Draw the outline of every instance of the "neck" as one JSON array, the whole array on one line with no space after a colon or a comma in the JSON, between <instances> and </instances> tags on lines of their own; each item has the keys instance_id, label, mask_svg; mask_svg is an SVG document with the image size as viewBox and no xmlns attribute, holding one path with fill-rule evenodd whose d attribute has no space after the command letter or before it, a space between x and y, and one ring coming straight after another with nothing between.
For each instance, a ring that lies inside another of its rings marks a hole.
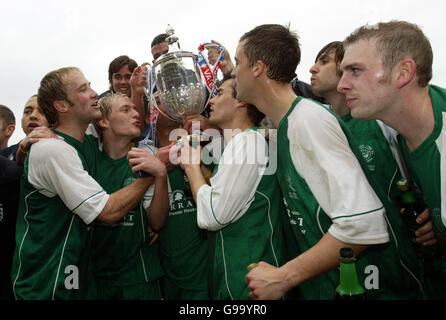
<instances>
[{"instance_id":1,"label":"neck","mask_svg":"<svg viewBox=\"0 0 446 320\"><path fill-rule=\"evenodd\" d=\"M419 147L431 134L433 132L435 125L435 118L432 103L429 92L429 88L418 88L416 89L401 91L401 104L392 109L396 110L390 114L386 114L380 118L382 121L403 135L406 140L407 145L410 151L412 151Z\"/></svg>"},{"instance_id":2,"label":"neck","mask_svg":"<svg viewBox=\"0 0 446 320\"><path fill-rule=\"evenodd\" d=\"M66 123L61 123L57 125L54 129L65 134L70 136L83 143L85 135L85 133L88 127L88 123L86 124L82 124L70 122L64 122Z\"/></svg>"},{"instance_id":3,"label":"neck","mask_svg":"<svg viewBox=\"0 0 446 320\"><path fill-rule=\"evenodd\" d=\"M160 147L169 146L172 142L169 138L171 132L176 129L178 129L182 126L178 123L172 122L167 122L169 123L159 125L160 123L157 124L156 133L157 138L160 145Z\"/></svg>"},{"instance_id":4,"label":"neck","mask_svg":"<svg viewBox=\"0 0 446 320\"><path fill-rule=\"evenodd\" d=\"M104 132L104 137L103 141L104 149L110 158L115 160L120 159L125 156L129 152L133 145L132 141L127 137L115 137L110 135L106 132Z\"/></svg>"},{"instance_id":5,"label":"neck","mask_svg":"<svg viewBox=\"0 0 446 320\"><path fill-rule=\"evenodd\" d=\"M340 93L336 91L334 91L324 96L325 100L330 104L335 114L339 116L340 117L350 114L350 109L347 105L345 97L345 95Z\"/></svg>"},{"instance_id":6,"label":"neck","mask_svg":"<svg viewBox=\"0 0 446 320\"><path fill-rule=\"evenodd\" d=\"M262 112L272 120L273 125L277 128L283 118L289 110L297 96L294 92L290 84L284 84L268 79L264 83L264 85L259 87L258 91L254 93L253 104Z\"/></svg>"},{"instance_id":7,"label":"neck","mask_svg":"<svg viewBox=\"0 0 446 320\"><path fill-rule=\"evenodd\" d=\"M239 113L234 116L232 121L230 122L232 123L218 125L223 129L223 131L225 143L229 143L230 140L238 134L246 130L254 127L255 126L249 119L247 115L246 114L244 118L243 115Z\"/></svg>"},{"instance_id":8,"label":"neck","mask_svg":"<svg viewBox=\"0 0 446 320\"><path fill-rule=\"evenodd\" d=\"M0 149L3 149L8 147L8 140L4 140L2 141L1 141L0 145Z\"/></svg>"}]
</instances>

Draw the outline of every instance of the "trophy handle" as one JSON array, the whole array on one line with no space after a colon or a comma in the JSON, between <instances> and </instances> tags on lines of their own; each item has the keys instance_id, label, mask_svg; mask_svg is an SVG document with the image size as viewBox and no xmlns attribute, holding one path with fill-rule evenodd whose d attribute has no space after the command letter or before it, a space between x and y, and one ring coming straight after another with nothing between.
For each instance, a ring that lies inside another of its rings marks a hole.
<instances>
[{"instance_id":1,"label":"trophy handle","mask_svg":"<svg viewBox=\"0 0 446 320\"><path fill-rule=\"evenodd\" d=\"M151 123L152 125L151 130L153 131L153 135L156 136L155 134L156 130L156 124L158 117L159 113L160 113L165 117L170 120L176 122L178 122L178 120L173 118L166 113L162 111L160 107L157 104L156 99L154 93L154 89L156 88L156 84L154 80L153 82L152 70L148 70L148 75L147 79L148 83L148 92L145 91L146 95L146 96L150 102L149 108Z\"/></svg>"},{"instance_id":2,"label":"trophy handle","mask_svg":"<svg viewBox=\"0 0 446 320\"><path fill-rule=\"evenodd\" d=\"M206 106L214 95L215 97L215 88L217 81L217 74L221 67L224 57L224 48L218 44L210 43L204 43L199 46L198 50L198 54L196 60L204 80L209 93L209 97ZM215 47L219 49L220 53L219 57L216 62L215 65L211 65L208 61L203 54L203 51L208 47Z\"/></svg>"}]
</instances>

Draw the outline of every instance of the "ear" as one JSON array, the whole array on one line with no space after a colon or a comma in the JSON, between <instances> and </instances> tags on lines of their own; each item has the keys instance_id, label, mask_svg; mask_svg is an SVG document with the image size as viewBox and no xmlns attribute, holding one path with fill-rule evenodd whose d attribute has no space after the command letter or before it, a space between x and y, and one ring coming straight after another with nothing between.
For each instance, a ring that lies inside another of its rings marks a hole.
<instances>
[{"instance_id":1,"label":"ear","mask_svg":"<svg viewBox=\"0 0 446 320\"><path fill-rule=\"evenodd\" d=\"M416 73L416 66L417 68L415 61L412 59L405 59L400 62L400 63L398 67L397 80L397 85L398 89L400 89L404 87L410 83L414 78Z\"/></svg>"},{"instance_id":2,"label":"ear","mask_svg":"<svg viewBox=\"0 0 446 320\"><path fill-rule=\"evenodd\" d=\"M70 108L70 107L67 101L63 100L57 100L53 102L53 105L56 110L61 113L67 113Z\"/></svg>"},{"instance_id":3,"label":"ear","mask_svg":"<svg viewBox=\"0 0 446 320\"><path fill-rule=\"evenodd\" d=\"M239 108L247 107L248 105L248 103L244 102L237 102L237 103L236 107Z\"/></svg>"},{"instance_id":4,"label":"ear","mask_svg":"<svg viewBox=\"0 0 446 320\"><path fill-rule=\"evenodd\" d=\"M254 74L254 77L257 78L261 76L266 70L266 66L264 62L260 60L257 60L252 69Z\"/></svg>"},{"instance_id":5,"label":"ear","mask_svg":"<svg viewBox=\"0 0 446 320\"><path fill-rule=\"evenodd\" d=\"M11 137L13 133L15 130L15 125L11 124L7 126L6 131L6 136Z\"/></svg>"},{"instance_id":6,"label":"ear","mask_svg":"<svg viewBox=\"0 0 446 320\"><path fill-rule=\"evenodd\" d=\"M98 121L99 126L104 129L107 128L108 128L109 124L108 120L106 120L106 119L102 117L102 119L101 117Z\"/></svg>"}]
</instances>

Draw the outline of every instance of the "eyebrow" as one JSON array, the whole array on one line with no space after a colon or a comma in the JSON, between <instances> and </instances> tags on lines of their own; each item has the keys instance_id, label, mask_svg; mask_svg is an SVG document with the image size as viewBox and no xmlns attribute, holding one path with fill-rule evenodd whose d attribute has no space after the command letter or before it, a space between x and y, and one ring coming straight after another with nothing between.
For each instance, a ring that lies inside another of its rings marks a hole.
<instances>
[{"instance_id":1,"label":"eyebrow","mask_svg":"<svg viewBox=\"0 0 446 320\"><path fill-rule=\"evenodd\" d=\"M340 65L340 69L343 70L350 70L355 67L358 66L360 67L360 64L358 63L352 62L354 63L350 63L346 65L342 66L342 64Z\"/></svg>"},{"instance_id":2,"label":"eyebrow","mask_svg":"<svg viewBox=\"0 0 446 320\"><path fill-rule=\"evenodd\" d=\"M120 110L127 108L133 108L137 107L133 104L126 104L122 105L119 109Z\"/></svg>"},{"instance_id":3,"label":"eyebrow","mask_svg":"<svg viewBox=\"0 0 446 320\"><path fill-rule=\"evenodd\" d=\"M91 82L86 82L88 83L84 83L78 87L78 91L79 90L83 89L83 87L89 87L91 84Z\"/></svg>"}]
</instances>

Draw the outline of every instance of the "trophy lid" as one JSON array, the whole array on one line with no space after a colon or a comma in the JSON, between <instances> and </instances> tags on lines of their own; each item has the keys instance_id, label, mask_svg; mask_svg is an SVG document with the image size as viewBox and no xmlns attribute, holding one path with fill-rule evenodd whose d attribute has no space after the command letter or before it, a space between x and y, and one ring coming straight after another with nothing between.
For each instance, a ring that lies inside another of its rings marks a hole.
<instances>
[{"instance_id":1,"label":"trophy lid","mask_svg":"<svg viewBox=\"0 0 446 320\"><path fill-rule=\"evenodd\" d=\"M168 27L166 30L166 34L170 35L166 38L166 42L168 43L169 47L169 52L173 52L182 50L180 49L179 38L175 35L175 31L168 23Z\"/></svg>"}]
</instances>

